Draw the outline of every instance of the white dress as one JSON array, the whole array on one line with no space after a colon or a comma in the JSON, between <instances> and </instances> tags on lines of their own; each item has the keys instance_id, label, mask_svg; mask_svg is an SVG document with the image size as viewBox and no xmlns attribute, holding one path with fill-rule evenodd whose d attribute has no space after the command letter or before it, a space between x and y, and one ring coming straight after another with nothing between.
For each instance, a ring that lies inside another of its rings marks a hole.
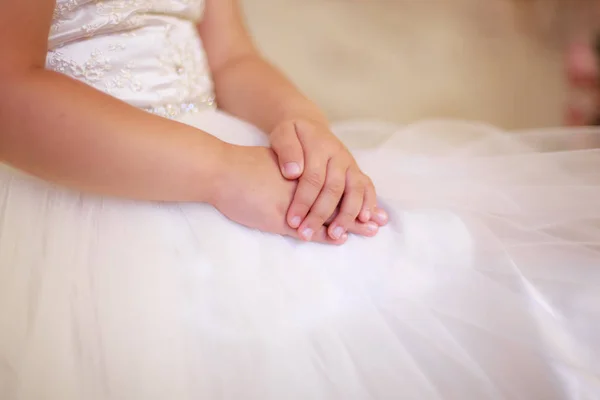
<instances>
[{"instance_id":1,"label":"white dress","mask_svg":"<svg viewBox=\"0 0 600 400\"><path fill-rule=\"evenodd\" d=\"M518 400L600 399L600 132L592 129L509 133L481 124L441 121L400 128L382 123L344 123L333 129L351 147L364 170L375 180L383 203L391 213L391 222L375 239L353 237L341 248L304 243L239 227L205 204L164 205L105 198L69 191L0 165L0 400L240 400L493 399ZM146 110L193 125L229 141L245 144L266 143L266 137L252 126L214 109L211 80L193 23L202 16L203 0L58 0L52 26L47 65Z\"/></svg>"}]
</instances>

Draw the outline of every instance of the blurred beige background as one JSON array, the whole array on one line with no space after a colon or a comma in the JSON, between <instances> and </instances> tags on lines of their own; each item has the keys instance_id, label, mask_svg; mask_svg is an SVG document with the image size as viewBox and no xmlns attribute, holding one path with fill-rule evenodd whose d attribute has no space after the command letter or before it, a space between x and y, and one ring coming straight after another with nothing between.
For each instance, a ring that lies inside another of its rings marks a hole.
<instances>
[{"instance_id":1,"label":"blurred beige background","mask_svg":"<svg viewBox=\"0 0 600 400\"><path fill-rule=\"evenodd\" d=\"M549 37L540 35L531 17L531 7L523 7L523 0L243 0L249 26L266 55L295 79L299 86L322 106L334 120L350 118L380 118L401 123L436 117L481 120L509 129L561 125L566 94L562 68L562 55L560 49ZM537 10L535 14L536 23L545 16ZM549 5L553 0L545 0L543 5Z\"/></svg>"}]
</instances>

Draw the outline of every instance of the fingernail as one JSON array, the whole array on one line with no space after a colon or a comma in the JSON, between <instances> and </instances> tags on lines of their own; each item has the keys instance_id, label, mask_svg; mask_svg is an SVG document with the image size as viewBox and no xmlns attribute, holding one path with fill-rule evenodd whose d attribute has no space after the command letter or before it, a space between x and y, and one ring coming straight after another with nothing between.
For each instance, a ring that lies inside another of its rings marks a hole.
<instances>
[{"instance_id":1,"label":"fingernail","mask_svg":"<svg viewBox=\"0 0 600 400\"><path fill-rule=\"evenodd\" d=\"M348 238L348 234L346 233L344 233L341 238L342 241L346 241Z\"/></svg>"},{"instance_id":2,"label":"fingernail","mask_svg":"<svg viewBox=\"0 0 600 400\"><path fill-rule=\"evenodd\" d=\"M292 228L298 228L302 221L302 220L300 217L296 216L290 220L290 224Z\"/></svg>"},{"instance_id":3,"label":"fingernail","mask_svg":"<svg viewBox=\"0 0 600 400\"><path fill-rule=\"evenodd\" d=\"M344 228L340 226L337 226L333 231L333 238L336 239L340 239L344 233Z\"/></svg>"},{"instance_id":4,"label":"fingernail","mask_svg":"<svg viewBox=\"0 0 600 400\"><path fill-rule=\"evenodd\" d=\"M368 222L366 225L366 229L370 232L375 232L377 231L379 227L376 223L372 222Z\"/></svg>"},{"instance_id":5,"label":"fingernail","mask_svg":"<svg viewBox=\"0 0 600 400\"><path fill-rule=\"evenodd\" d=\"M306 229L302 230L301 235L305 240L309 241L311 240L314 233L314 231L313 230L309 228L304 228Z\"/></svg>"},{"instance_id":6,"label":"fingernail","mask_svg":"<svg viewBox=\"0 0 600 400\"><path fill-rule=\"evenodd\" d=\"M378 210L376 213L377 218L381 221L383 222L387 221L388 217L388 214L383 210Z\"/></svg>"},{"instance_id":7,"label":"fingernail","mask_svg":"<svg viewBox=\"0 0 600 400\"><path fill-rule=\"evenodd\" d=\"M287 176L295 176L300 175L301 171L299 163L291 162L289 163L284 164L284 174Z\"/></svg>"}]
</instances>

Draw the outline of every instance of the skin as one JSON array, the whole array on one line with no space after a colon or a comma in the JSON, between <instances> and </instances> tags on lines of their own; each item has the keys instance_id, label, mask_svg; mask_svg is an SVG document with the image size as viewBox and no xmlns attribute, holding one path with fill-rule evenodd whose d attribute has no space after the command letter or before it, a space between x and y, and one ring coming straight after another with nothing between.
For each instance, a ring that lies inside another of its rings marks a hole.
<instances>
[{"instance_id":1,"label":"skin","mask_svg":"<svg viewBox=\"0 0 600 400\"><path fill-rule=\"evenodd\" d=\"M4 55L0 62L0 145L0 160L48 181L80 190L103 195L150 201L201 202L211 204L235 222L264 231L299 238L298 231L285 224L288 207L297 192L298 183L281 176L276 154L269 148L236 146L221 141L203 131L146 113L61 74L44 70L48 36L55 0L0 0L0 52ZM263 112L269 103L256 106L254 101L234 99L235 87L242 93L250 92L254 85L231 77L237 73L250 80L264 76L262 83L266 88L279 83L281 78L267 64L248 52L246 34L241 23L236 3L228 0L208 1L207 18L199 29L207 45L210 66L215 71L217 94L224 97L225 110L249 120L264 128L286 118L276 109L272 113ZM346 234L335 240L328 236L326 226L315 229L312 240L325 243L342 244L347 238ZM347 231L368 234L366 224L355 221ZM219 37L225 45L219 46L209 37ZM243 204L235 200L241 197L249 200ZM273 100L281 89L273 89ZM256 187L265 188L257 194Z\"/></svg>"},{"instance_id":2,"label":"skin","mask_svg":"<svg viewBox=\"0 0 600 400\"><path fill-rule=\"evenodd\" d=\"M380 225L387 223L387 214L377 207L375 189L370 179L360 169L347 149L330 131L327 120L315 104L310 101L278 71L262 57L253 43L244 24L237 0L207 0L205 18L198 28L206 49L215 84L217 97L221 108L231 114L251 122L269 134L271 145L277 156L282 175L291 180L299 179L299 185L287 214L287 220L290 227L297 229L302 239L311 240L313 234L321 228L339 208L339 212L329 226L328 232L332 239L338 239L348 232L355 232L370 236L375 235Z\"/></svg>"}]
</instances>

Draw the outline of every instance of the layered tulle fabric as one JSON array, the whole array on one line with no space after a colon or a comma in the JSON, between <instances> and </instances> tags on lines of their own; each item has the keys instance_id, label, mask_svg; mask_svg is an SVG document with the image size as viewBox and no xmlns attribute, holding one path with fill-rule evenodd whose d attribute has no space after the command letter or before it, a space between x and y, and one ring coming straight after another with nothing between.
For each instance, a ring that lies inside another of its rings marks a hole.
<instances>
[{"instance_id":1,"label":"layered tulle fabric","mask_svg":"<svg viewBox=\"0 0 600 400\"><path fill-rule=\"evenodd\" d=\"M5 400L242 399L256 400L443 399L597 399L600 389L600 130L564 130L505 133L484 125L453 122L431 122L401 128L380 123L358 122L336 126L335 131L353 148L363 168L372 176L392 223L372 239L353 237L341 248L302 243L236 226L209 206L194 204L164 205L103 198L67 191L5 167L0 170L0 398ZM218 112L204 112L183 120L234 143L263 145L265 138L255 128Z\"/></svg>"}]
</instances>

